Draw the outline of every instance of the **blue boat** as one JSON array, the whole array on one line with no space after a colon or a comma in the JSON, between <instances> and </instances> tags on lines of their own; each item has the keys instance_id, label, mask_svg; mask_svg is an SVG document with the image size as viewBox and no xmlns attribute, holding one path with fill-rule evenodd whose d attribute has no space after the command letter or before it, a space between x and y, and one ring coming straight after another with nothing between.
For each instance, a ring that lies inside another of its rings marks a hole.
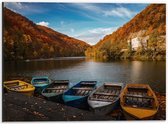
<instances>
[{"instance_id":1,"label":"blue boat","mask_svg":"<svg viewBox=\"0 0 168 124\"><path fill-rule=\"evenodd\" d=\"M92 91L96 89L96 87L97 81L82 81L78 83L72 87L63 94L63 100L66 105L82 109L87 109L89 107L87 101L88 96L90 95Z\"/></svg>"},{"instance_id":2,"label":"blue boat","mask_svg":"<svg viewBox=\"0 0 168 124\"><path fill-rule=\"evenodd\" d=\"M35 86L36 89L35 90L36 92L40 92L41 94L41 91L49 85L51 81L48 77L44 76L40 76L42 77L33 77L31 81L31 84Z\"/></svg>"}]
</instances>

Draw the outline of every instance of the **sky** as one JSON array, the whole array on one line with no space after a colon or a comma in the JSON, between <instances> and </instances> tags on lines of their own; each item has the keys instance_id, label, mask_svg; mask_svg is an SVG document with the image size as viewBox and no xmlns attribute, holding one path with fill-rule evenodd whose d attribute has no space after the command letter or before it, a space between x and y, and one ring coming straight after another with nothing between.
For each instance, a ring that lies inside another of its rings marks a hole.
<instances>
[{"instance_id":1,"label":"sky","mask_svg":"<svg viewBox=\"0 0 168 124\"><path fill-rule=\"evenodd\" d=\"M84 41L90 44L90 45L94 45L99 41L105 36L112 33L113 32L133 18L133 17L144 9L149 5L147 4L141 4L135 3L137 4L129 3L131 4L122 3L124 4L116 3L46 3L16 2L5 2L4 6L10 9L15 12L19 13L35 23L41 25L49 27L57 31L67 35Z\"/></svg>"}]
</instances>

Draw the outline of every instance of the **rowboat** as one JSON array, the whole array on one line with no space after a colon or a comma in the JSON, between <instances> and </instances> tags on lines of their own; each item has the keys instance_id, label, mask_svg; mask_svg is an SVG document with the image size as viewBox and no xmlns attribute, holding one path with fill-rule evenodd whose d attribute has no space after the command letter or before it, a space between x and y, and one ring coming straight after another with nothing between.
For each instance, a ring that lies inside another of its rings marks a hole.
<instances>
[{"instance_id":1,"label":"rowboat","mask_svg":"<svg viewBox=\"0 0 168 124\"><path fill-rule=\"evenodd\" d=\"M83 109L87 109L88 107L87 99L90 94L93 90L95 90L97 82L98 81L82 81L78 83L72 87L63 94L63 100L66 105L74 107Z\"/></svg>"},{"instance_id":2,"label":"rowboat","mask_svg":"<svg viewBox=\"0 0 168 124\"><path fill-rule=\"evenodd\" d=\"M69 88L69 80L56 80L54 81L50 84L42 91L42 95L48 99L48 100L62 102L62 96L65 91Z\"/></svg>"},{"instance_id":3,"label":"rowboat","mask_svg":"<svg viewBox=\"0 0 168 124\"><path fill-rule=\"evenodd\" d=\"M88 98L88 103L91 108L91 110L92 110L97 114L99 114L104 115L109 113L118 107L119 107L119 101L121 93L123 89L124 85L123 83L117 83L107 82L109 83L105 83L97 89L91 93L89 97Z\"/></svg>"},{"instance_id":4,"label":"rowboat","mask_svg":"<svg viewBox=\"0 0 168 124\"><path fill-rule=\"evenodd\" d=\"M137 119L144 120L149 119L153 119L158 110L159 105L155 94L152 90L149 85L145 84L127 84L123 91L121 95L120 102L120 104L124 112L125 118L129 120L133 120Z\"/></svg>"},{"instance_id":5,"label":"rowboat","mask_svg":"<svg viewBox=\"0 0 168 124\"><path fill-rule=\"evenodd\" d=\"M36 89L35 90L36 92L40 92L49 85L51 81L50 80L48 77L44 76L42 77L33 77L31 81L31 84L35 86Z\"/></svg>"},{"instance_id":6,"label":"rowboat","mask_svg":"<svg viewBox=\"0 0 168 124\"><path fill-rule=\"evenodd\" d=\"M4 87L5 88L7 92L17 92L30 96L32 96L34 92L35 88L34 86L26 82L19 80L14 80L10 81L6 81L3 83Z\"/></svg>"}]
</instances>

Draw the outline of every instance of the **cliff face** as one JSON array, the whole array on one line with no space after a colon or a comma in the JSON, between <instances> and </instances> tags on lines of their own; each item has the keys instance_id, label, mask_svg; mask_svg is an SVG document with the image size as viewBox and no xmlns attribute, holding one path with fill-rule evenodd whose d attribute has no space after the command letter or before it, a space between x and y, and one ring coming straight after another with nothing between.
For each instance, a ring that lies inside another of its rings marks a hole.
<instances>
[{"instance_id":1,"label":"cliff face","mask_svg":"<svg viewBox=\"0 0 168 124\"><path fill-rule=\"evenodd\" d=\"M90 45L84 42L55 31L52 29L43 26L37 25L25 17L10 10L4 7L3 12L3 41L4 58L8 60L19 59L26 59L45 58L63 56L83 56L85 51Z\"/></svg>"},{"instance_id":2,"label":"cliff face","mask_svg":"<svg viewBox=\"0 0 168 124\"><path fill-rule=\"evenodd\" d=\"M163 57L165 54L165 45L166 25L166 5L164 4L151 4L127 23L111 34L107 35L94 46L92 48L88 48L88 49L85 54L88 56L96 57L101 58L110 58L115 59L115 57L119 58L123 56L122 51L123 50L129 49L128 46L128 40L130 40L133 38L139 37L144 37L144 38L148 37L149 47L151 49L146 49L145 52L152 52L154 49L153 53L154 52L158 51L163 53ZM137 52L144 52L144 50L140 49L142 50ZM159 47L161 44L162 48ZM149 58L152 57L151 55ZM158 53L156 53L156 54L160 54Z\"/></svg>"}]
</instances>

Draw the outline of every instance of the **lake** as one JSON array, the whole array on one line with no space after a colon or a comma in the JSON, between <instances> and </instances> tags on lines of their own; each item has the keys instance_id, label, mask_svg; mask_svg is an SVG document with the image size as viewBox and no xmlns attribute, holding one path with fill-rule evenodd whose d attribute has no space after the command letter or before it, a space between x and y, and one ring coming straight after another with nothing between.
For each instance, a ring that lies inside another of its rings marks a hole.
<instances>
[{"instance_id":1,"label":"lake","mask_svg":"<svg viewBox=\"0 0 168 124\"><path fill-rule=\"evenodd\" d=\"M98 81L98 85L100 85L104 82L113 82L134 83L145 83L150 85L156 91L165 93L166 87L166 62L164 61L121 61L103 62L97 61L83 57L59 57L61 58L43 60L43 59L39 60L17 61L4 62L3 69L3 74L4 80L7 80L7 77L12 76L30 76L28 77L37 76L47 76L52 79L59 80L63 79L61 80L69 79L72 84L72 85L82 80L94 80Z\"/></svg>"}]
</instances>

